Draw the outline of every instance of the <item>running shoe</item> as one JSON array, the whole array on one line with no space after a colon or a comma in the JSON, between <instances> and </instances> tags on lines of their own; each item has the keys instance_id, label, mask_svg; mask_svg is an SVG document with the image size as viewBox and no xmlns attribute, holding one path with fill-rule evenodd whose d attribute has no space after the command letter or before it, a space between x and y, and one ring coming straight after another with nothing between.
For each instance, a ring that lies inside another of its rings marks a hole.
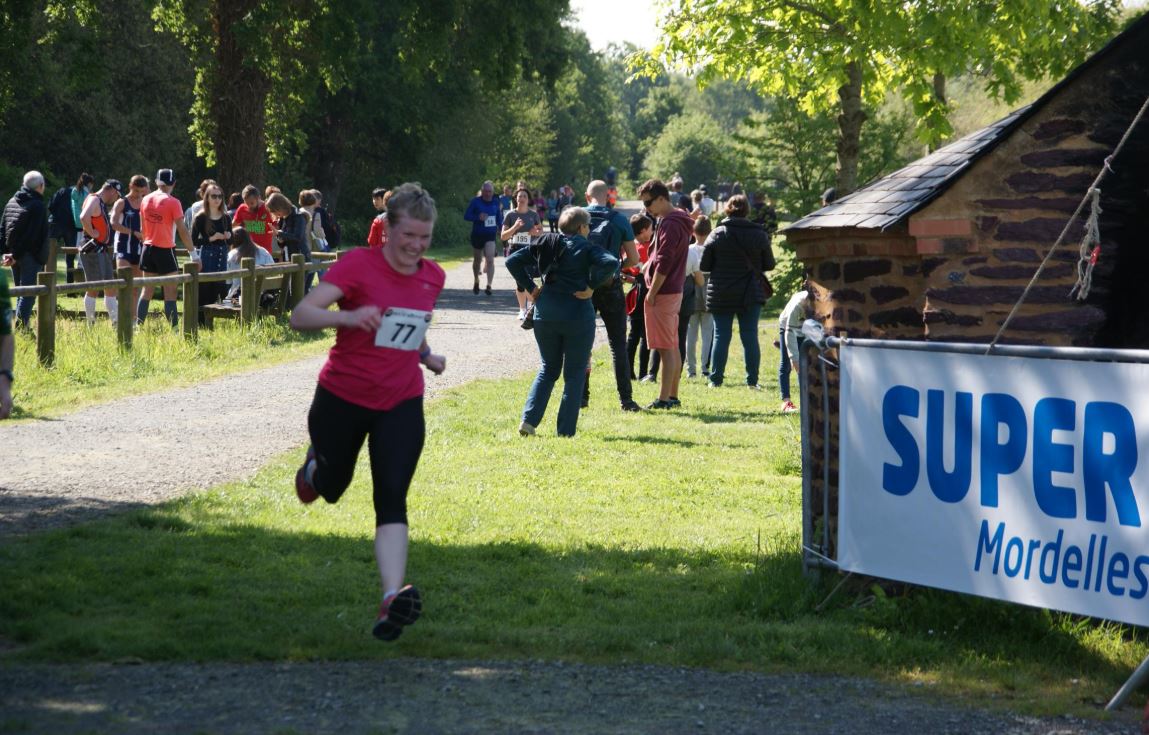
<instances>
[{"instance_id":1,"label":"running shoe","mask_svg":"<svg viewBox=\"0 0 1149 735\"><path fill-rule=\"evenodd\" d=\"M752 384L747 386L749 390L756 391L761 391L762 389L760 385L756 384Z\"/></svg>"},{"instance_id":2,"label":"running shoe","mask_svg":"<svg viewBox=\"0 0 1149 735\"><path fill-rule=\"evenodd\" d=\"M473 286L473 294L478 295L480 291L480 288L478 280L475 280Z\"/></svg>"},{"instance_id":3,"label":"running shoe","mask_svg":"<svg viewBox=\"0 0 1149 735\"><path fill-rule=\"evenodd\" d=\"M647 410L669 409L675 406L668 400L663 400L659 399L646 406Z\"/></svg>"},{"instance_id":4,"label":"running shoe","mask_svg":"<svg viewBox=\"0 0 1149 735\"><path fill-rule=\"evenodd\" d=\"M523 321L525 319L526 315L526 309L520 309L518 312L518 319L519 321Z\"/></svg>"},{"instance_id":5,"label":"running shoe","mask_svg":"<svg viewBox=\"0 0 1149 735\"><path fill-rule=\"evenodd\" d=\"M790 400L787 400L782 402L780 409L781 413L786 414L790 414L798 412L800 409L793 404Z\"/></svg>"},{"instance_id":6,"label":"running shoe","mask_svg":"<svg viewBox=\"0 0 1149 735\"><path fill-rule=\"evenodd\" d=\"M297 496L302 503L309 504L315 501L319 496L312 483L308 481L307 476L308 465L315 460L315 452L313 447L309 446L303 463L297 471L295 479L295 487Z\"/></svg>"},{"instance_id":7,"label":"running shoe","mask_svg":"<svg viewBox=\"0 0 1149 735\"><path fill-rule=\"evenodd\" d=\"M667 401L670 405L671 408L676 408L681 406L681 401L676 397L670 397Z\"/></svg>"},{"instance_id":8,"label":"running shoe","mask_svg":"<svg viewBox=\"0 0 1149 735\"><path fill-rule=\"evenodd\" d=\"M485 294L489 296L492 295L492 287L488 284L485 289Z\"/></svg>"},{"instance_id":9,"label":"running shoe","mask_svg":"<svg viewBox=\"0 0 1149 735\"><path fill-rule=\"evenodd\" d=\"M632 412L638 412L642 410L642 407L633 400L629 400L621 402L620 406L623 411Z\"/></svg>"},{"instance_id":10,"label":"running shoe","mask_svg":"<svg viewBox=\"0 0 1149 735\"><path fill-rule=\"evenodd\" d=\"M401 635L403 627L410 625L417 621L420 616L422 608L422 603L420 594L414 586L406 585L397 592L385 597L381 605L379 614L372 630L374 637L383 641L393 641Z\"/></svg>"}]
</instances>

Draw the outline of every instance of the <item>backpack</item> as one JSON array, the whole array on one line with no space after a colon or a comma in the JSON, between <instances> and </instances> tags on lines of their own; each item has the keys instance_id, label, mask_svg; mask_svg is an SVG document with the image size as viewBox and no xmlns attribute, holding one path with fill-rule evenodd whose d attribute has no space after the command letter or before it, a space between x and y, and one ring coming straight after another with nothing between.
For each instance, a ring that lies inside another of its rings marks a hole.
<instances>
[{"instance_id":1,"label":"backpack","mask_svg":"<svg viewBox=\"0 0 1149 735\"><path fill-rule=\"evenodd\" d=\"M589 211L590 217L590 231L587 237L591 243L597 245L609 254L615 257L619 257L622 243L622 236L618 229L611 224L611 212Z\"/></svg>"},{"instance_id":2,"label":"backpack","mask_svg":"<svg viewBox=\"0 0 1149 735\"><path fill-rule=\"evenodd\" d=\"M51 224L66 225L70 227L74 225L74 221L72 209L71 195L72 187L66 186L57 190L51 198L48 208Z\"/></svg>"}]
</instances>

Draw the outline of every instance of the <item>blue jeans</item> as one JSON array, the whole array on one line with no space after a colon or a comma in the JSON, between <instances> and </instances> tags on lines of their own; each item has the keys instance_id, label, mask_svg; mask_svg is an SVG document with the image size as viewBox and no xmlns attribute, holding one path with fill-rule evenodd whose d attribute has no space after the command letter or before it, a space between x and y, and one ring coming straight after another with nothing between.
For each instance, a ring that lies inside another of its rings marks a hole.
<instances>
[{"instance_id":1,"label":"blue jeans","mask_svg":"<svg viewBox=\"0 0 1149 735\"><path fill-rule=\"evenodd\" d=\"M710 362L711 370L709 381L717 386L722 384L732 337L733 321L737 316L739 331L744 353L747 385L757 385L760 361L760 348L758 342L758 323L762 305L756 304L737 313L714 313L714 338Z\"/></svg>"},{"instance_id":2,"label":"blue jeans","mask_svg":"<svg viewBox=\"0 0 1149 735\"><path fill-rule=\"evenodd\" d=\"M541 358L541 367L530 389L524 409L522 420L531 426L538 427L545 413L554 386L561 373L565 381L557 420L557 433L562 436L575 436L587 366L595 335L595 324L594 320L558 321L537 320L533 331Z\"/></svg>"},{"instance_id":3,"label":"blue jeans","mask_svg":"<svg viewBox=\"0 0 1149 735\"><path fill-rule=\"evenodd\" d=\"M37 282L37 273L44 267L31 253L24 253L17 262L17 267L13 269L16 286L34 286ZM36 300L36 296L22 296L17 299L16 311L18 323L25 328L30 327L30 321L32 310Z\"/></svg>"}]
</instances>

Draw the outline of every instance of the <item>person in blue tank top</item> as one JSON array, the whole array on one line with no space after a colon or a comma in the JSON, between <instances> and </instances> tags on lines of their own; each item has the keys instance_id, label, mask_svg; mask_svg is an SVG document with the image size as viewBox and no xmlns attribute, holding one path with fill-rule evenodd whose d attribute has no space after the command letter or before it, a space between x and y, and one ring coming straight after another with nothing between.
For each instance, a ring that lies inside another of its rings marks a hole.
<instances>
[{"instance_id":1,"label":"person in blue tank top","mask_svg":"<svg viewBox=\"0 0 1149 735\"><path fill-rule=\"evenodd\" d=\"M127 196L121 198L113 205L110 216L112 229L114 233L113 244L117 268L130 267L135 278L144 276L139 266L142 246L142 223L140 217L140 209L143 197L149 192L148 178L143 175L134 175L129 182L129 190ZM132 303L139 302L139 288L133 292Z\"/></svg>"},{"instance_id":2,"label":"person in blue tank top","mask_svg":"<svg viewBox=\"0 0 1149 735\"><path fill-rule=\"evenodd\" d=\"M564 385L557 422L557 433L561 436L575 436L581 404L586 370L595 334L595 311L591 301L594 289L618 276L620 267L619 259L588 240L590 215L584 208L570 207L560 215L559 228L566 238L550 233L542 235L530 246L518 251L507 259L506 266L518 285L531 294L535 305L534 333L541 357L541 367L529 391L519 430L523 436L533 435L543 417L555 384L561 372ZM533 276L536 272L542 276L542 285L536 285Z\"/></svg>"}]
</instances>

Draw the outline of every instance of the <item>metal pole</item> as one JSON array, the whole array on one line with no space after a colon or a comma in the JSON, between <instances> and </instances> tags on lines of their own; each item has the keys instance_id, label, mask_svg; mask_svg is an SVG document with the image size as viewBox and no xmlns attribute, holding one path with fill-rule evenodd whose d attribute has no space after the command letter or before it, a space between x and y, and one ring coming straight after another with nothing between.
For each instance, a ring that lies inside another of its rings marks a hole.
<instances>
[{"instance_id":1,"label":"metal pole","mask_svg":"<svg viewBox=\"0 0 1149 735\"><path fill-rule=\"evenodd\" d=\"M823 541L821 553L828 557L830 552L829 539L829 489L830 467L830 413L829 390L825 361L819 353L819 360L823 398L823 487Z\"/></svg>"},{"instance_id":2,"label":"metal pole","mask_svg":"<svg viewBox=\"0 0 1149 735\"><path fill-rule=\"evenodd\" d=\"M799 393L802 397L800 418L802 462L802 544L804 550L813 544L813 519L810 505L813 496L812 481L812 464L810 460L812 448L810 433L810 424L812 420L812 412L808 410L808 396L803 378L809 364L808 351L810 343L801 343L799 349ZM808 575L812 567L805 550L802 556L804 575Z\"/></svg>"},{"instance_id":3,"label":"metal pole","mask_svg":"<svg viewBox=\"0 0 1149 735\"><path fill-rule=\"evenodd\" d=\"M1140 686L1149 676L1149 657L1146 657L1134 672L1129 679L1112 698L1105 708L1106 711L1114 711L1122 705L1128 696Z\"/></svg>"}]
</instances>

